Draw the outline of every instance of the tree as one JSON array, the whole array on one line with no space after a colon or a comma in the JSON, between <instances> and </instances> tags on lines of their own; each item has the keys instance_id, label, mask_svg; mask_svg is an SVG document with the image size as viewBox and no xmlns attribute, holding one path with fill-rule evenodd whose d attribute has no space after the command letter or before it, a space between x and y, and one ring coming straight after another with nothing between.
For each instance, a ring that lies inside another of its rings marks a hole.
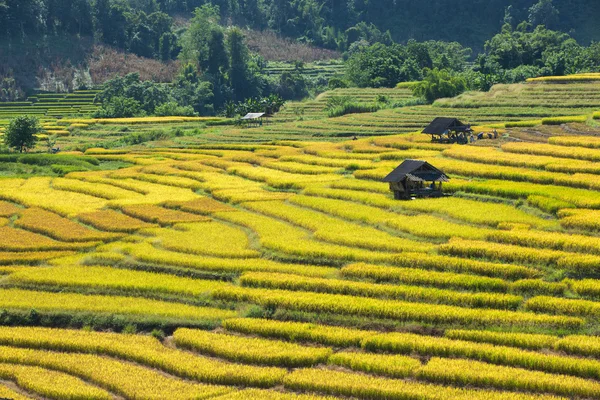
<instances>
[{"instance_id":1,"label":"tree","mask_svg":"<svg viewBox=\"0 0 600 400\"><path fill-rule=\"evenodd\" d=\"M235 94L237 99L241 100L246 97L250 90L248 67L249 52L244 40L244 36L239 28L232 28L228 31L227 46L230 58L230 65L228 73L229 83Z\"/></svg>"},{"instance_id":2,"label":"tree","mask_svg":"<svg viewBox=\"0 0 600 400\"><path fill-rule=\"evenodd\" d=\"M208 59L207 72L217 78L217 82L221 80L221 75L229 68L229 61L225 47L223 30L219 27L216 27L211 30L208 46L208 52L209 56Z\"/></svg>"},{"instance_id":3,"label":"tree","mask_svg":"<svg viewBox=\"0 0 600 400\"><path fill-rule=\"evenodd\" d=\"M448 70L439 70L436 68L432 69L427 69L423 81L419 82L413 89L413 93L416 97L420 97L425 99L431 103L439 98L449 97L453 97L465 91L467 87L465 79L459 76L453 75Z\"/></svg>"},{"instance_id":4,"label":"tree","mask_svg":"<svg viewBox=\"0 0 600 400\"><path fill-rule=\"evenodd\" d=\"M31 148L35 145L36 138L35 135L41 132L42 128L37 117L23 115L15 118L10 121L7 129L4 135L4 141L7 146L16 149L21 153Z\"/></svg>"},{"instance_id":5,"label":"tree","mask_svg":"<svg viewBox=\"0 0 600 400\"><path fill-rule=\"evenodd\" d=\"M539 25L543 25L549 28L553 28L557 25L559 12L553 5L553 0L539 0L539 2L533 5L529 10L529 21L532 26L535 27Z\"/></svg>"}]
</instances>

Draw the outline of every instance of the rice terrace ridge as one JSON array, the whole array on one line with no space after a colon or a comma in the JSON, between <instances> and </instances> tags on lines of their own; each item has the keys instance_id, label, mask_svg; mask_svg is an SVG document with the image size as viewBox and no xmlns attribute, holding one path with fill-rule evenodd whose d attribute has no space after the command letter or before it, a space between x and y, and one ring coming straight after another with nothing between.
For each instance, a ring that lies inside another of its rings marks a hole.
<instances>
[{"instance_id":1,"label":"rice terrace ridge","mask_svg":"<svg viewBox=\"0 0 600 400\"><path fill-rule=\"evenodd\" d=\"M600 33L596 25L600 7L587 0L489 1L485 9L462 10L457 0L443 0L424 7L408 0L387 5L359 0L349 5L313 0L295 2L72 0L0 1L0 399L406 400L600 400ZM466 26L439 29L438 15L449 11Z\"/></svg>"}]
</instances>

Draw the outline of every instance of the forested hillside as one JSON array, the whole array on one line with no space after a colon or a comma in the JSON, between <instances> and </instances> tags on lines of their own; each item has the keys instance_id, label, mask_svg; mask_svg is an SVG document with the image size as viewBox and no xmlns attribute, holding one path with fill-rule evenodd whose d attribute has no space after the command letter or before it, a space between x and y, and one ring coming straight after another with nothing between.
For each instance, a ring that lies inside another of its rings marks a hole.
<instances>
[{"instance_id":1,"label":"forested hillside","mask_svg":"<svg viewBox=\"0 0 600 400\"><path fill-rule=\"evenodd\" d=\"M600 39L600 27L597 23L600 13L600 2L584 0L542 0L522 0L517 2L509 0L432 0L427 2L416 0L349 0L215 0L209 2L219 7L223 21L260 30L268 28L287 36L331 48L342 49L366 31L389 31L391 40L402 42L410 39L456 41L480 51L485 41L501 28L504 22L529 20L533 25L544 24L549 28L567 32L583 44ZM196 8L210 1L204 0L1 0L0 5L0 36L11 37L43 33L52 34L62 32L84 35L100 34L108 44L120 46L128 45L134 52L145 56L159 49L161 36L170 34L170 19L161 12L171 15L188 15ZM170 54L165 45L161 54L167 58ZM538 5L532 14L531 6Z\"/></svg>"}]
</instances>

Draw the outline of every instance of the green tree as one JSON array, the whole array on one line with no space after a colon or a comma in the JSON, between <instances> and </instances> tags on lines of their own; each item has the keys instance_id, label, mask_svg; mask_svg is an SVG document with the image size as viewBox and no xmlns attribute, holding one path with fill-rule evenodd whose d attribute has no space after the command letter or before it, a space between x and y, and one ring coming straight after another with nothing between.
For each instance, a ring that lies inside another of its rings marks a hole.
<instances>
[{"instance_id":1,"label":"green tree","mask_svg":"<svg viewBox=\"0 0 600 400\"><path fill-rule=\"evenodd\" d=\"M240 100L246 97L250 92L251 87L249 80L248 62L249 58L249 51L245 43L243 32L238 28L234 27L234 28L229 29L227 39L227 47L230 59L230 65L228 73L229 84L234 91L236 98Z\"/></svg>"},{"instance_id":2,"label":"green tree","mask_svg":"<svg viewBox=\"0 0 600 400\"><path fill-rule=\"evenodd\" d=\"M42 129L37 117L23 115L15 118L10 121L7 129L4 135L4 142L8 147L16 149L21 153L33 147L36 141L36 134L40 133Z\"/></svg>"},{"instance_id":3,"label":"green tree","mask_svg":"<svg viewBox=\"0 0 600 400\"><path fill-rule=\"evenodd\" d=\"M416 97L420 97L425 99L431 103L439 98L449 97L453 97L465 91L467 87L465 79L459 76L453 75L448 70L439 70L435 68L426 70L424 79L413 87L413 93Z\"/></svg>"},{"instance_id":4,"label":"green tree","mask_svg":"<svg viewBox=\"0 0 600 400\"><path fill-rule=\"evenodd\" d=\"M539 2L533 5L529 10L529 23L535 27L539 25L543 25L549 28L553 28L557 25L558 21L559 12L554 6L552 0L539 0Z\"/></svg>"},{"instance_id":5,"label":"green tree","mask_svg":"<svg viewBox=\"0 0 600 400\"><path fill-rule=\"evenodd\" d=\"M211 37L211 33L213 29L218 29L219 13L219 7L210 4L206 4L194 10L194 16L190 22L190 26L181 37L180 44L182 49L179 57L184 61L198 64L202 70L207 70L209 62L209 44Z\"/></svg>"},{"instance_id":6,"label":"green tree","mask_svg":"<svg viewBox=\"0 0 600 400\"><path fill-rule=\"evenodd\" d=\"M208 46L208 59L207 72L217 78L217 81L221 81L222 73L227 70L229 66L229 62L224 40L225 38L221 27L214 27L211 31Z\"/></svg>"}]
</instances>

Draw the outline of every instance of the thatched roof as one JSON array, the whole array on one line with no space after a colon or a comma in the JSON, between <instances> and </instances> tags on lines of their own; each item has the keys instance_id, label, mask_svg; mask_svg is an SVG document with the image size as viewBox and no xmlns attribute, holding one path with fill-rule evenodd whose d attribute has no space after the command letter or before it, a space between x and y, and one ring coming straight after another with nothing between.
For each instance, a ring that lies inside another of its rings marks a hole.
<instances>
[{"instance_id":1,"label":"thatched roof","mask_svg":"<svg viewBox=\"0 0 600 400\"><path fill-rule=\"evenodd\" d=\"M399 182L405 179L408 179L414 181L426 181L430 182L437 181L446 182L450 180L444 173L427 162L418 160L405 160L389 174L383 179L383 182Z\"/></svg>"},{"instance_id":2,"label":"thatched roof","mask_svg":"<svg viewBox=\"0 0 600 400\"><path fill-rule=\"evenodd\" d=\"M469 129L469 126L463 124L462 122L455 118L437 117L424 129L422 133L426 134L441 135L447 131L465 131Z\"/></svg>"}]
</instances>

